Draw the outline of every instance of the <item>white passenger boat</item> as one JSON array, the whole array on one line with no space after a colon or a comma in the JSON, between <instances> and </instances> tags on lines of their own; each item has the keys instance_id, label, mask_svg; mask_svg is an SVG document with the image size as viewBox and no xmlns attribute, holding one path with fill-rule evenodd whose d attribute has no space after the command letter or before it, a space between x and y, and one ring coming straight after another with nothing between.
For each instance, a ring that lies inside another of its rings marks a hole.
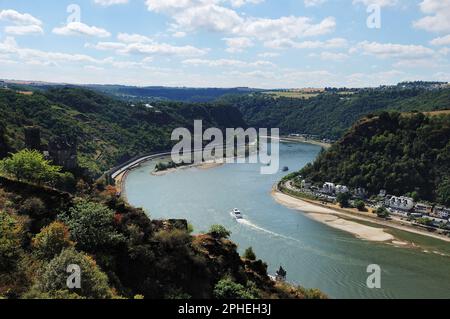
<instances>
[{"instance_id":1,"label":"white passenger boat","mask_svg":"<svg viewBox=\"0 0 450 319\"><path fill-rule=\"evenodd\" d=\"M231 213L232 216L236 219L243 219L243 216L241 212L236 207Z\"/></svg>"}]
</instances>

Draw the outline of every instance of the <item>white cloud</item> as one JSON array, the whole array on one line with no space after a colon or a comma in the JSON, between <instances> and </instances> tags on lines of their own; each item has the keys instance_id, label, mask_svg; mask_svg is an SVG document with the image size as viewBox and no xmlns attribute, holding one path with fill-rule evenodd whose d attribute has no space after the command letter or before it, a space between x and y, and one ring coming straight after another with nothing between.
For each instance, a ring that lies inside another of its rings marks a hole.
<instances>
[{"instance_id":1,"label":"white cloud","mask_svg":"<svg viewBox=\"0 0 450 319\"><path fill-rule=\"evenodd\" d=\"M52 32L58 35L69 36L85 36L98 37L103 38L111 36L111 35L107 30L93 26L90 26L80 22L71 22L64 26L60 27L54 28Z\"/></svg>"},{"instance_id":2,"label":"white cloud","mask_svg":"<svg viewBox=\"0 0 450 319\"><path fill-rule=\"evenodd\" d=\"M6 26L4 30L5 30L5 33L14 35L18 35L39 34L43 34L44 32L41 26L37 25L18 25L14 26Z\"/></svg>"},{"instance_id":3,"label":"white cloud","mask_svg":"<svg viewBox=\"0 0 450 319\"><path fill-rule=\"evenodd\" d=\"M353 0L353 4L356 4L361 3L366 6L375 5L382 7L393 6L397 5L399 1L400 0Z\"/></svg>"},{"instance_id":4,"label":"white cloud","mask_svg":"<svg viewBox=\"0 0 450 319\"><path fill-rule=\"evenodd\" d=\"M43 34L42 22L38 19L27 13L20 13L14 10L9 9L0 11L0 21L7 21L15 25L6 26L4 30L6 34L19 35Z\"/></svg>"},{"instance_id":5,"label":"white cloud","mask_svg":"<svg viewBox=\"0 0 450 319\"><path fill-rule=\"evenodd\" d=\"M183 64L198 66L204 65L210 67L267 67L273 67L275 66L272 62L259 60L260 61L250 62L240 60L226 59L219 59L215 60L203 59L189 59L183 61Z\"/></svg>"},{"instance_id":6,"label":"white cloud","mask_svg":"<svg viewBox=\"0 0 450 319\"><path fill-rule=\"evenodd\" d=\"M413 23L414 27L428 31L433 32L450 32L450 0L423 0L420 4L420 9L426 16L418 20Z\"/></svg>"},{"instance_id":7,"label":"white cloud","mask_svg":"<svg viewBox=\"0 0 450 319\"><path fill-rule=\"evenodd\" d=\"M345 60L350 57L347 54L343 53L325 52L321 52L319 56L322 60L329 61L341 61Z\"/></svg>"},{"instance_id":8,"label":"white cloud","mask_svg":"<svg viewBox=\"0 0 450 319\"><path fill-rule=\"evenodd\" d=\"M317 23L308 17L287 16L273 19L242 16L232 9L222 6L220 0L146 0L148 10L159 13L163 13L170 16L174 21L172 28L176 30L185 32L199 30L204 30L224 33L240 37L249 37L261 40L273 40L279 38L289 38L308 37L321 35L333 32L336 26L336 20L332 17L328 17Z\"/></svg>"},{"instance_id":9,"label":"white cloud","mask_svg":"<svg viewBox=\"0 0 450 319\"><path fill-rule=\"evenodd\" d=\"M327 49L340 48L344 48L348 46L348 40L341 38L334 38L324 41L309 41L297 42L290 39L277 39L272 41L268 41L264 43L265 46L270 48L277 49L289 48L304 49Z\"/></svg>"},{"instance_id":10,"label":"white cloud","mask_svg":"<svg viewBox=\"0 0 450 319\"><path fill-rule=\"evenodd\" d=\"M352 51L361 50L365 54L369 55L373 55L380 58L394 58L413 59L429 57L432 57L435 52L431 49L420 45L409 45L386 43L381 43L364 41L359 43Z\"/></svg>"},{"instance_id":11,"label":"white cloud","mask_svg":"<svg viewBox=\"0 0 450 319\"><path fill-rule=\"evenodd\" d=\"M266 52L258 54L258 57L265 58L272 58L280 56L280 54L275 52Z\"/></svg>"},{"instance_id":12,"label":"white cloud","mask_svg":"<svg viewBox=\"0 0 450 319\"><path fill-rule=\"evenodd\" d=\"M439 67L440 64L436 61L432 59L409 59L407 60L401 60L395 63L394 66L396 68L415 69L420 68L426 68L426 69Z\"/></svg>"},{"instance_id":13,"label":"white cloud","mask_svg":"<svg viewBox=\"0 0 450 319\"><path fill-rule=\"evenodd\" d=\"M328 0L304 0L304 3L305 7L313 7L318 6L326 2Z\"/></svg>"},{"instance_id":14,"label":"white cloud","mask_svg":"<svg viewBox=\"0 0 450 319\"><path fill-rule=\"evenodd\" d=\"M448 45L450 45L450 34L445 36L436 38L431 41L430 44L437 46Z\"/></svg>"},{"instance_id":15,"label":"white cloud","mask_svg":"<svg viewBox=\"0 0 450 319\"><path fill-rule=\"evenodd\" d=\"M247 36L251 36L261 40L267 40L267 41L279 39L290 39L323 35L334 31L336 24L335 19L332 17L324 18L320 23L315 24L311 18L307 17L300 17L291 16L287 17L282 17L277 19L255 18L248 19L234 32Z\"/></svg>"},{"instance_id":16,"label":"white cloud","mask_svg":"<svg viewBox=\"0 0 450 319\"><path fill-rule=\"evenodd\" d=\"M94 0L95 3L106 7L114 5L122 4L126 4L130 1L126 0Z\"/></svg>"},{"instance_id":17,"label":"white cloud","mask_svg":"<svg viewBox=\"0 0 450 319\"><path fill-rule=\"evenodd\" d=\"M244 37L237 37L235 38L225 38L223 39L226 43L228 47L226 52L235 53L241 52L245 49L252 47L254 44L251 39Z\"/></svg>"},{"instance_id":18,"label":"white cloud","mask_svg":"<svg viewBox=\"0 0 450 319\"><path fill-rule=\"evenodd\" d=\"M137 34L119 33L117 37L118 40L122 42L129 43L135 43L137 42L144 43L153 42L151 41L153 40L148 37L143 35Z\"/></svg>"},{"instance_id":19,"label":"white cloud","mask_svg":"<svg viewBox=\"0 0 450 319\"><path fill-rule=\"evenodd\" d=\"M160 55L172 55L186 57L195 57L207 54L208 49L201 49L190 45L182 46L177 46L165 43L159 43L146 36L138 34L119 33L117 37L119 42L100 42L96 44L86 44L87 47L102 50L112 50L119 54Z\"/></svg>"},{"instance_id":20,"label":"white cloud","mask_svg":"<svg viewBox=\"0 0 450 319\"><path fill-rule=\"evenodd\" d=\"M92 65L99 67L103 65L109 65L116 68L134 67L141 66L143 63L131 61L119 61L111 57L100 59L84 54L77 54L47 51L37 50L38 49L23 48L19 46L13 37L8 37L2 42L0 42L0 54L12 55L17 60L28 64L45 66L46 65L51 65L56 66L60 63L65 66L69 63ZM150 60L146 60L143 62L147 62Z\"/></svg>"},{"instance_id":21,"label":"white cloud","mask_svg":"<svg viewBox=\"0 0 450 319\"><path fill-rule=\"evenodd\" d=\"M0 11L0 20L3 20L8 21L17 25L42 25L42 22L38 19L27 13L20 13L14 10L8 9L9 10L4 10Z\"/></svg>"},{"instance_id":22,"label":"white cloud","mask_svg":"<svg viewBox=\"0 0 450 319\"><path fill-rule=\"evenodd\" d=\"M258 4L264 2L264 0L230 0L231 5L234 7L241 7L247 4Z\"/></svg>"}]
</instances>

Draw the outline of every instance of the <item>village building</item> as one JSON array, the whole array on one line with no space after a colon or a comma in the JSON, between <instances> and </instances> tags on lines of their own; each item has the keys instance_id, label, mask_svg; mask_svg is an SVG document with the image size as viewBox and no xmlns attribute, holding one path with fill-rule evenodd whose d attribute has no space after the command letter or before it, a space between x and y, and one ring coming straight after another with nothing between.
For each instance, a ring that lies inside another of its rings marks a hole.
<instances>
[{"instance_id":1,"label":"village building","mask_svg":"<svg viewBox=\"0 0 450 319\"><path fill-rule=\"evenodd\" d=\"M414 207L414 202L412 198L406 197L387 196L385 200L385 205L391 208L406 211L411 211Z\"/></svg>"},{"instance_id":2,"label":"village building","mask_svg":"<svg viewBox=\"0 0 450 319\"><path fill-rule=\"evenodd\" d=\"M422 203L417 203L414 207L414 211L417 213L428 215L432 213L432 209L433 209L431 205L426 204Z\"/></svg>"},{"instance_id":3,"label":"village building","mask_svg":"<svg viewBox=\"0 0 450 319\"><path fill-rule=\"evenodd\" d=\"M322 190L323 193L328 194L334 194L336 190L336 188L335 184L330 182L325 182L327 183L324 183Z\"/></svg>"},{"instance_id":4,"label":"village building","mask_svg":"<svg viewBox=\"0 0 450 319\"><path fill-rule=\"evenodd\" d=\"M349 188L347 186L343 185L337 185L335 189L336 194L347 193L349 193Z\"/></svg>"},{"instance_id":5,"label":"village building","mask_svg":"<svg viewBox=\"0 0 450 319\"><path fill-rule=\"evenodd\" d=\"M363 187L359 187L354 190L354 196L357 198L362 199L366 199L367 197L367 193L366 189L362 188Z\"/></svg>"},{"instance_id":6,"label":"village building","mask_svg":"<svg viewBox=\"0 0 450 319\"><path fill-rule=\"evenodd\" d=\"M450 208L445 207L441 206L436 206L433 211L432 215L438 218L439 218L443 219L448 220L450 216Z\"/></svg>"},{"instance_id":7,"label":"village building","mask_svg":"<svg viewBox=\"0 0 450 319\"><path fill-rule=\"evenodd\" d=\"M312 183L311 182L306 180L302 180L301 185L302 188L305 189L310 189L312 187Z\"/></svg>"}]
</instances>

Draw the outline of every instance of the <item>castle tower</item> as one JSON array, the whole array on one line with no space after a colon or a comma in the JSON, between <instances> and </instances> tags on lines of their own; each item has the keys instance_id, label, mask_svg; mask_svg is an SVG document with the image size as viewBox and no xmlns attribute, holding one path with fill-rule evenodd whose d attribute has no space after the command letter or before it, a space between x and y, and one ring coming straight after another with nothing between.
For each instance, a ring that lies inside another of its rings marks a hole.
<instances>
[{"instance_id":1,"label":"castle tower","mask_svg":"<svg viewBox=\"0 0 450 319\"><path fill-rule=\"evenodd\" d=\"M27 149L32 150L36 150L41 151L41 132L39 127L26 127L25 130L25 144Z\"/></svg>"},{"instance_id":2,"label":"castle tower","mask_svg":"<svg viewBox=\"0 0 450 319\"><path fill-rule=\"evenodd\" d=\"M49 155L53 161L54 165L61 166L66 169L74 169L78 167L77 156L77 143L75 138L59 137L53 139L49 142L48 149Z\"/></svg>"}]
</instances>

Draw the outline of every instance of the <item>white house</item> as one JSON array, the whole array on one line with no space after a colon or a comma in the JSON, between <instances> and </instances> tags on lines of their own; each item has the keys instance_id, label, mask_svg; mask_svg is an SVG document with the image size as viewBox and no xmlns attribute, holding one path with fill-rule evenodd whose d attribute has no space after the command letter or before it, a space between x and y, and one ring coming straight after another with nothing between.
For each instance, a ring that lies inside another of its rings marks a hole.
<instances>
[{"instance_id":1,"label":"white house","mask_svg":"<svg viewBox=\"0 0 450 319\"><path fill-rule=\"evenodd\" d=\"M414 207L414 202L412 198L391 196L392 197L386 197L385 201L385 205L394 209L404 210L405 211L409 211L413 209Z\"/></svg>"},{"instance_id":2,"label":"white house","mask_svg":"<svg viewBox=\"0 0 450 319\"><path fill-rule=\"evenodd\" d=\"M334 194L336 190L336 188L335 184L330 182L325 182L327 183L324 183L322 191L324 192L322 193L330 194Z\"/></svg>"},{"instance_id":3,"label":"white house","mask_svg":"<svg viewBox=\"0 0 450 319\"><path fill-rule=\"evenodd\" d=\"M365 199L367 196L367 192L364 188L360 187L354 190L354 193L355 197L362 199Z\"/></svg>"},{"instance_id":4,"label":"white house","mask_svg":"<svg viewBox=\"0 0 450 319\"><path fill-rule=\"evenodd\" d=\"M349 192L349 188L347 186L341 185L337 185L335 191L337 194L342 193L347 193Z\"/></svg>"},{"instance_id":5,"label":"white house","mask_svg":"<svg viewBox=\"0 0 450 319\"><path fill-rule=\"evenodd\" d=\"M312 183L306 180L302 180L301 185L302 188L305 189L310 189L312 185Z\"/></svg>"},{"instance_id":6,"label":"white house","mask_svg":"<svg viewBox=\"0 0 450 319\"><path fill-rule=\"evenodd\" d=\"M450 215L450 208L445 207L441 206L436 206L433 211L433 215L439 218L444 219L448 219Z\"/></svg>"}]
</instances>

